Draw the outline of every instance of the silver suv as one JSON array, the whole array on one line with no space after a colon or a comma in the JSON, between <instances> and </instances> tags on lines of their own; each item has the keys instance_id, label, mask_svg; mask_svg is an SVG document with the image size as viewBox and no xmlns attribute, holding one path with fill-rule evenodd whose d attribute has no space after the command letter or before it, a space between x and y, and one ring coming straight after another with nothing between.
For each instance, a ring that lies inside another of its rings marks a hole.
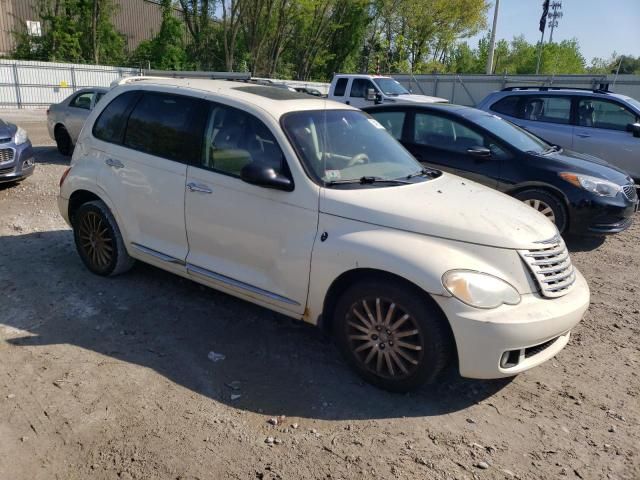
<instances>
[{"instance_id":1,"label":"silver suv","mask_svg":"<svg viewBox=\"0 0 640 480\"><path fill-rule=\"evenodd\" d=\"M603 90L587 90L552 87L510 87L490 94L478 104L477 108L487 111L497 113L502 117L526 129L552 143L568 149L597 156L626 171L638 182L640 178L640 102L630 97Z\"/></svg>"}]
</instances>

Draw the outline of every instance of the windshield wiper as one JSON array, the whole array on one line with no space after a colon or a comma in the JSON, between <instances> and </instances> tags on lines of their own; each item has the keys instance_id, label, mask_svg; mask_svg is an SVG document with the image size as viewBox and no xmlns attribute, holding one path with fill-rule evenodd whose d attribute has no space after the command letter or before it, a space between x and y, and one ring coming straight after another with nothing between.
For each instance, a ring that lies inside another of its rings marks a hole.
<instances>
[{"instance_id":1,"label":"windshield wiper","mask_svg":"<svg viewBox=\"0 0 640 480\"><path fill-rule=\"evenodd\" d=\"M544 155L555 152L559 152L561 149L561 148L555 145L551 145L549 148L545 149L542 153Z\"/></svg>"},{"instance_id":2,"label":"windshield wiper","mask_svg":"<svg viewBox=\"0 0 640 480\"><path fill-rule=\"evenodd\" d=\"M328 186L343 184L370 184L379 183L402 184L408 184L412 183L401 179L387 179L379 177L369 176L364 176L357 179L353 179L335 180L324 183Z\"/></svg>"},{"instance_id":3,"label":"windshield wiper","mask_svg":"<svg viewBox=\"0 0 640 480\"><path fill-rule=\"evenodd\" d=\"M408 175L405 179L410 179L419 176L428 176L432 178L436 178L437 177L439 173L438 171L433 169L423 168L423 169Z\"/></svg>"}]
</instances>

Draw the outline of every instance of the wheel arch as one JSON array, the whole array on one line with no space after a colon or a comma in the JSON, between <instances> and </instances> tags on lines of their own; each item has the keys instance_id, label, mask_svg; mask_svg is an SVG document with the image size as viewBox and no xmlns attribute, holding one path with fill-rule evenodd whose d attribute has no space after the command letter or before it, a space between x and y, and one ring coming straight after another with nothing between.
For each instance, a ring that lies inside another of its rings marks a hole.
<instances>
[{"instance_id":1,"label":"wheel arch","mask_svg":"<svg viewBox=\"0 0 640 480\"><path fill-rule=\"evenodd\" d=\"M518 184L513 188L504 192L505 193L513 197L519 193L528 190L540 190L552 195L560 201L565 210L565 226L564 230L565 232L569 230L571 225L570 208L570 201L564 192L559 188L547 183L531 182L526 182L528 183Z\"/></svg>"},{"instance_id":2,"label":"wheel arch","mask_svg":"<svg viewBox=\"0 0 640 480\"><path fill-rule=\"evenodd\" d=\"M440 315L439 319L446 330L451 348L453 353L452 358L458 359L457 348L454 335L450 324L446 316L438 304L433 299L430 294L416 284L396 274L383 270L372 268L355 268L344 272L337 277L331 284L328 289L324 299L322 312L318 319L317 324L325 334L329 334L332 330L334 318L334 312L341 294L345 289L359 281L374 279L390 282L395 282L405 286L409 289L413 290L435 309Z\"/></svg>"}]
</instances>

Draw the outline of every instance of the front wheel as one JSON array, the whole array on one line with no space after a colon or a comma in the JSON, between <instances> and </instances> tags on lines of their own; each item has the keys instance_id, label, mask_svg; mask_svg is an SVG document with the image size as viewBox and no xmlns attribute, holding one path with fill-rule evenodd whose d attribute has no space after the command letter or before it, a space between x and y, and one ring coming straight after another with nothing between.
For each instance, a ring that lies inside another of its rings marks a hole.
<instances>
[{"instance_id":1,"label":"front wheel","mask_svg":"<svg viewBox=\"0 0 640 480\"><path fill-rule=\"evenodd\" d=\"M517 193L513 196L544 215L555 224L559 232L563 233L567 225L567 215L563 202L554 195L543 190L537 189L529 189Z\"/></svg>"},{"instance_id":2,"label":"front wheel","mask_svg":"<svg viewBox=\"0 0 640 480\"><path fill-rule=\"evenodd\" d=\"M447 364L450 357L451 341L444 325L446 320L441 312L426 298L425 293L399 282L387 282L380 280L370 280L355 284L344 293L337 303L333 325L336 342L348 362L366 381L390 391L402 392L414 389L423 384L434 380Z\"/></svg>"},{"instance_id":3,"label":"front wheel","mask_svg":"<svg viewBox=\"0 0 640 480\"><path fill-rule=\"evenodd\" d=\"M128 254L125 248L123 239L114 217L106 205L101 201L91 201L80 206L73 218L73 226L74 238L77 250L83 262L88 269L97 275L106 276L118 275L127 271L133 266L134 261Z\"/></svg>"}]
</instances>

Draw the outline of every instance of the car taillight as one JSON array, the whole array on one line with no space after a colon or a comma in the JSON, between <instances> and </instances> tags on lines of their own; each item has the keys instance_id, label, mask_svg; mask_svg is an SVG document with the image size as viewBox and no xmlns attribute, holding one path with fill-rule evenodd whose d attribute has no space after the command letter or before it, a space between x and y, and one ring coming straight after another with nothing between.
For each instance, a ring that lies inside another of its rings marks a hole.
<instances>
[{"instance_id":1,"label":"car taillight","mask_svg":"<svg viewBox=\"0 0 640 480\"><path fill-rule=\"evenodd\" d=\"M68 167L64 172L62 175L60 179L59 186L61 188L63 184L71 169L71 167Z\"/></svg>"}]
</instances>

